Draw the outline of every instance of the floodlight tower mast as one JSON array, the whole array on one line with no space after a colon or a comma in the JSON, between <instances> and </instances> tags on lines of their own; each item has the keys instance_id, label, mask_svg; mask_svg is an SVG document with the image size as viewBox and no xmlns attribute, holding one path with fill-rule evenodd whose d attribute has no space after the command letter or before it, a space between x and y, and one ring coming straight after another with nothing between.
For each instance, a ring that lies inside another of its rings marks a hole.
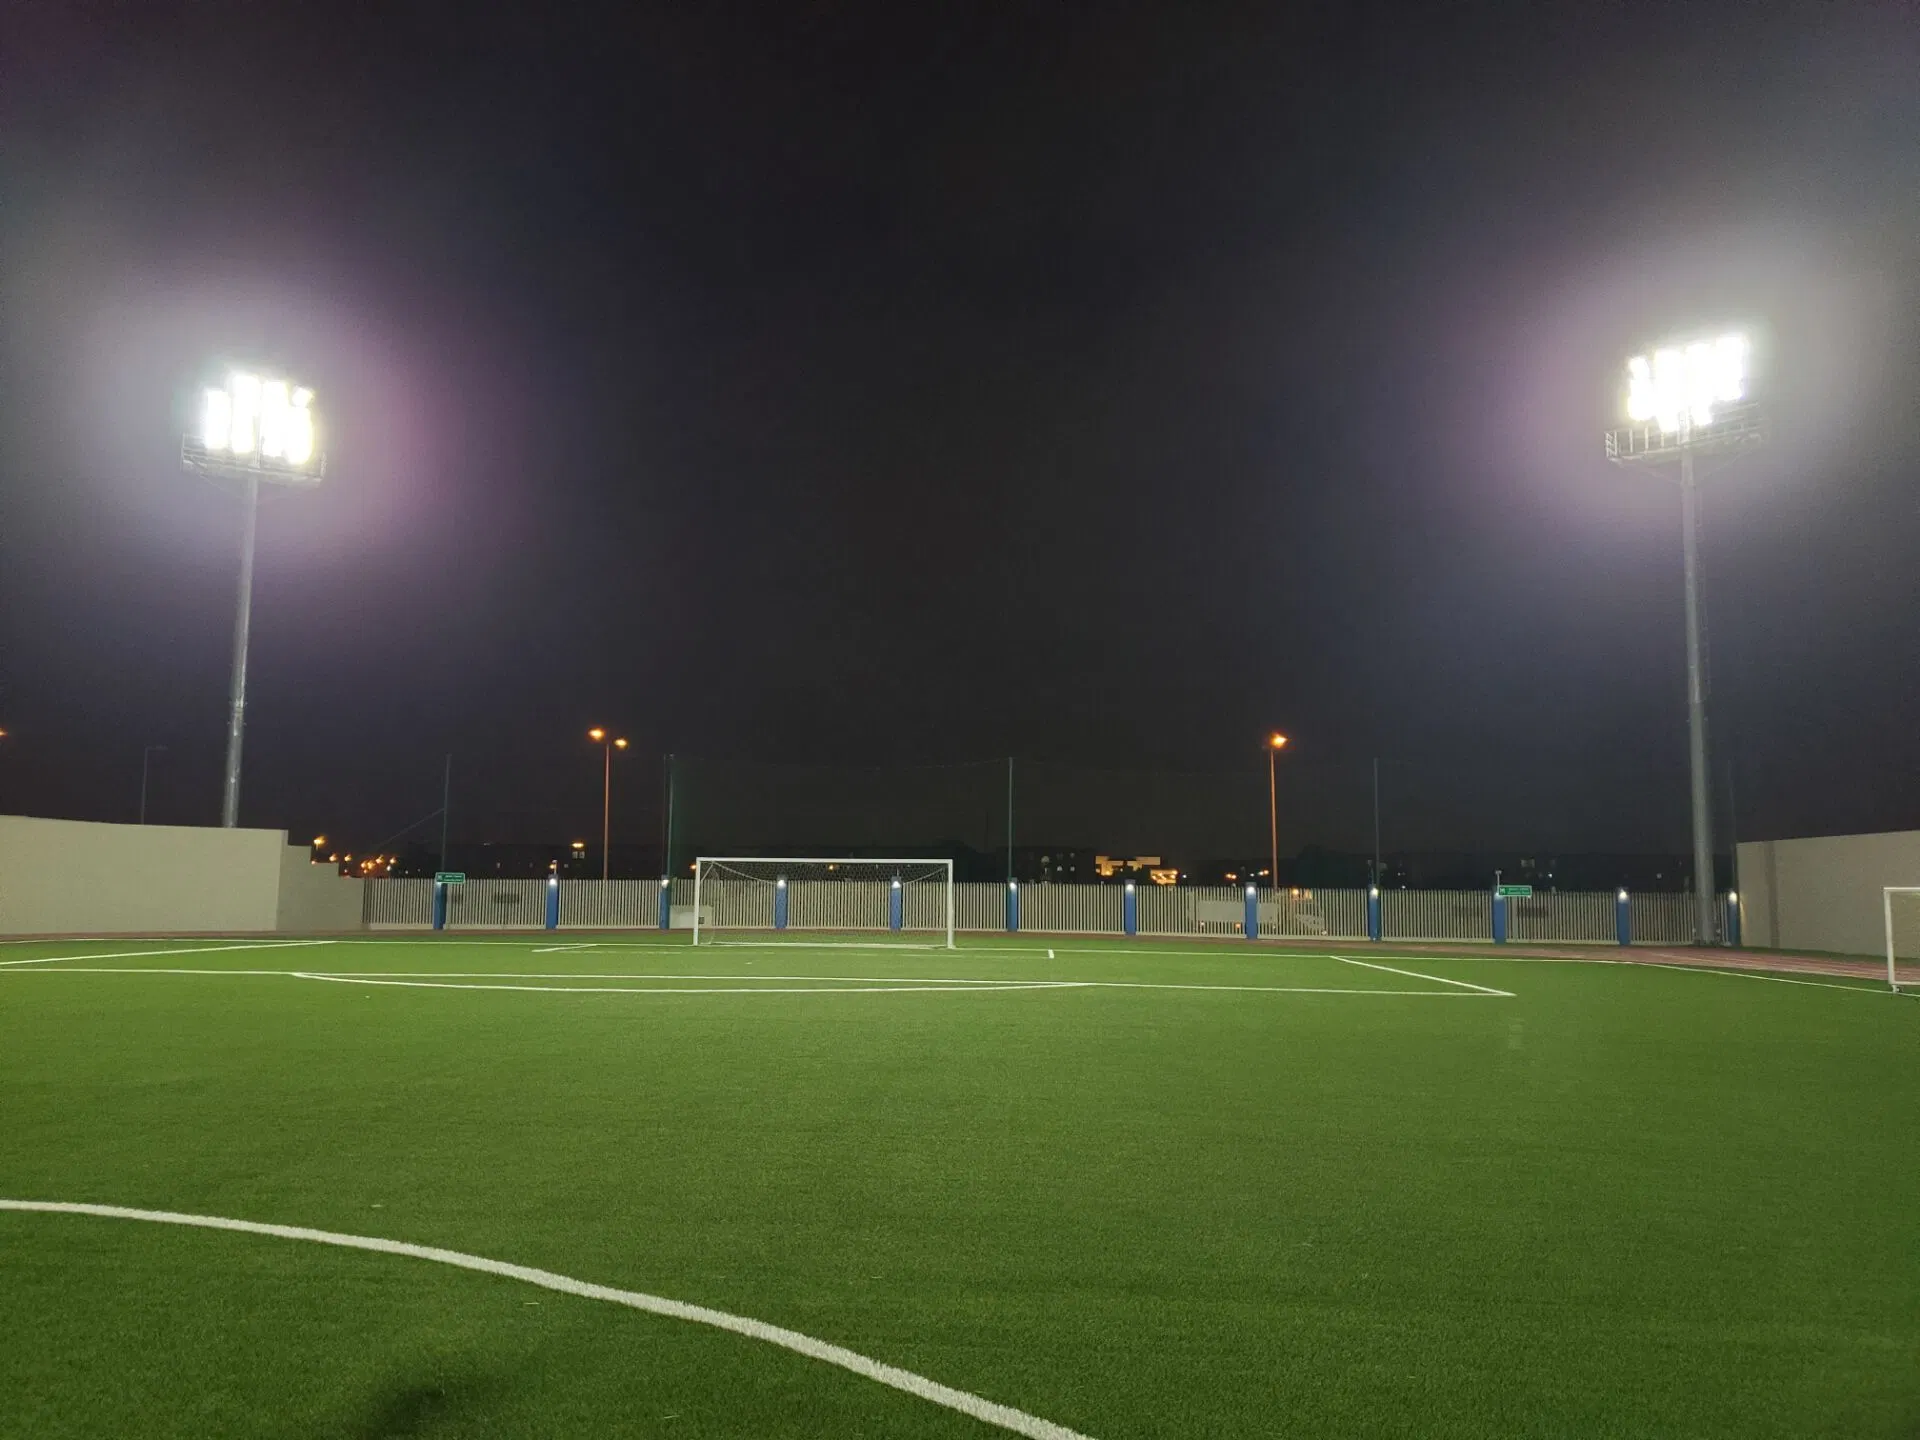
<instances>
[{"instance_id":1,"label":"floodlight tower mast","mask_svg":"<svg viewBox=\"0 0 1920 1440\"><path fill-rule=\"evenodd\" d=\"M1696 944L1717 943L1713 844L1706 706L1707 686L1698 546L1700 498L1696 476L1696 455L1730 453L1757 445L1763 437L1760 408L1746 399L1748 342L1741 334L1662 349L1629 362L1628 417L1635 423L1607 432L1607 458L1617 465L1654 468L1676 463L1681 499L1690 779Z\"/></svg>"},{"instance_id":2,"label":"floodlight tower mast","mask_svg":"<svg viewBox=\"0 0 1920 1440\"><path fill-rule=\"evenodd\" d=\"M235 623L221 818L222 827L237 827L244 728L252 588L260 488L263 483L295 487L317 486L325 472L324 456L318 448L310 389L245 371L233 371L223 387L209 387L203 392L198 429L184 437L181 450L183 467L217 481L239 486L243 499L242 540Z\"/></svg>"}]
</instances>

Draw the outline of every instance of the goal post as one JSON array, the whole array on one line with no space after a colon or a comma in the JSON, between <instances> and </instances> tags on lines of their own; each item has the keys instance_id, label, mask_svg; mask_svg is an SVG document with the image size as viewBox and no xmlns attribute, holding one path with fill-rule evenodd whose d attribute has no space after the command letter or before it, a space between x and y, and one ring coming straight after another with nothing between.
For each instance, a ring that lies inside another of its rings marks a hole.
<instances>
[{"instance_id":1,"label":"goal post","mask_svg":"<svg viewBox=\"0 0 1920 1440\"><path fill-rule=\"evenodd\" d=\"M1920 886L1883 887L1883 914L1888 984L1893 991L1901 990L1900 966L1903 961L1909 966L1909 986L1920 987Z\"/></svg>"},{"instance_id":2,"label":"goal post","mask_svg":"<svg viewBox=\"0 0 1920 1440\"><path fill-rule=\"evenodd\" d=\"M954 862L950 859L913 859L734 857L700 857L695 860L691 927L694 944L711 943L716 933L732 930L868 933L896 937L900 942L954 947Z\"/></svg>"}]
</instances>

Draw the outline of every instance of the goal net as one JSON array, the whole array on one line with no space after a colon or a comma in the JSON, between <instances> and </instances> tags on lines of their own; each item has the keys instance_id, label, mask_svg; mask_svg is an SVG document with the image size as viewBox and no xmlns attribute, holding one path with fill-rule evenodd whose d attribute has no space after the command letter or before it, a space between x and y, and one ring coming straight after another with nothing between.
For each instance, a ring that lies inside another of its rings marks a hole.
<instances>
[{"instance_id":1,"label":"goal net","mask_svg":"<svg viewBox=\"0 0 1920 1440\"><path fill-rule=\"evenodd\" d=\"M713 943L727 931L805 932L864 932L874 937L953 948L954 911L953 862L949 859L794 859L747 857L700 857L694 867L693 944Z\"/></svg>"},{"instance_id":2,"label":"goal net","mask_svg":"<svg viewBox=\"0 0 1920 1440\"><path fill-rule=\"evenodd\" d=\"M1883 894L1887 979L1891 989L1920 989L1920 887L1885 887Z\"/></svg>"}]
</instances>

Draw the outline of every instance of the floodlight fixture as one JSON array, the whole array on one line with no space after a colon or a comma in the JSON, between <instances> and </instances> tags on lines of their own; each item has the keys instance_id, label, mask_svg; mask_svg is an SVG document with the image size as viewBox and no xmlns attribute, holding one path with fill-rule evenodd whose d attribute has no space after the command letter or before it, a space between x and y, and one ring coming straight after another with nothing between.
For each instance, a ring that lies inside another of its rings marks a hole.
<instances>
[{"instance_id":1,"label":"floodlight fixture","mask_svg":"<svg viewBox=\"0 0 1920 1440\"><path fill-rule=\"evenodd\" d=\"M320 446L312 389L284 378L250 369L233 369L219 382L202 389L195 423L182 438L181 457L184 468L219 482L238 485L244 498L241 560L230 688L228 740L223 786L222 825L237 826L245 709L245 690L254 556L260 485L269 484L300 488L318 485L325 471L325 458Z\"/></svg>"},{"instance_id":2,"label":"floodlight fixture","mask_svg":"<svg viewBox=\"0 0 1920 1440\"><path fill-rule=\"evenodd\" d=\"M255 476L264 482L294 485L317 484L324 474L324 456L320 448L313 389L286 379L238 369L230 372L222 382L202 389L196 428L183 439L182 461L190 470L225 478Z\"/></svg>"},{"instance_id":3,"label":"floodlight fixture","mask_svg":"<svg viewBox=\"0 0 1920 1440\"><path fill-rule=\"evenodd\" d=\"M1729 330L1654 347L1628 360L1624 408L1627 425L1609 430L1604 440L1608 460L1635 469L1674 469L1681 495L1682 534L1696 944L1712 945L1717 937L1706 707L1707 689L1698 547L1700 500L1695 461L1704 456L1724 456L1756 446L1764 437L1761 409L1752 397L1753 346L1745 331Z\"/></svg>"}]
</instances>

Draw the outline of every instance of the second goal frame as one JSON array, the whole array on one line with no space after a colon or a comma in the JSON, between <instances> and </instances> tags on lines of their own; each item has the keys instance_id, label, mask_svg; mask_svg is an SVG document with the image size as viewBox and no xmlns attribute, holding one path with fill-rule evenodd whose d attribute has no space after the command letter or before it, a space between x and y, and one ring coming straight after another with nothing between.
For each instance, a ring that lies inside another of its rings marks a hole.
<instances>
[{"instance_id":1,"label":"second goal frame","mask_svg":"<svg viewBox=\"0 0 1920 1440\"><path fill-rule=\"evenodd\" d=\"M1897 967L1898 960L1895 933L1894 901L1896 896L1913 896L1920 900L1920 886L1883 886L1883 916L1887 966L1887 978L1890 989L1896 992L1900 991Z\"/></svg>"},{"instance_id":2,"label":"second goal frame","mask_svg":"<svg viewBox=\"0 0 1920 1440\"><path fill-rule=\"evenodd\" d=\"M955 948L956 912L953 859L924 857L758 856L698 856L694 863L694 892L691 919L692 943L699 946L703 930L736 928L786 930L791 916L798 929L938 933L947 949ZM938 886L939 900L930 913L928 889Z\"/></svg>"}]
</instances>

